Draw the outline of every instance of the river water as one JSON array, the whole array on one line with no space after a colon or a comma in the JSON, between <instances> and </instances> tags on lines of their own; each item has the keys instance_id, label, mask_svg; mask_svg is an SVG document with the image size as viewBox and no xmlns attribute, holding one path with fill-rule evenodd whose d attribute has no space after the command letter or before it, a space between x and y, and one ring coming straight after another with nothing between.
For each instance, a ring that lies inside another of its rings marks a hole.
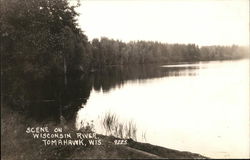
<instances>
[{"instance_id":1,"label":"river water","mask_svg":"<svg viewBox=\"0 0 250 160\"><path fill-rule=\"evenodd\" d=\"M102 116L109 112L116 114L120 120L125 122L132 120L136 124L137 130L137 140L165 147L182 151L188 151L201 154L213 158L249 158L249 64L249 60L238 60L236 61L216 61L193 63L186 63L175 65L165 65L153 67L145 67L135 72L134 69L120 69L118 73L114 69L99 76L94 76L93 85L90 89L90 94L86 103L82 104L82 108L77 112L76 119L76 127L79 128L81 121L93 121L96 132L105 134L101 122Z\"/></svg>"}]
</instances>

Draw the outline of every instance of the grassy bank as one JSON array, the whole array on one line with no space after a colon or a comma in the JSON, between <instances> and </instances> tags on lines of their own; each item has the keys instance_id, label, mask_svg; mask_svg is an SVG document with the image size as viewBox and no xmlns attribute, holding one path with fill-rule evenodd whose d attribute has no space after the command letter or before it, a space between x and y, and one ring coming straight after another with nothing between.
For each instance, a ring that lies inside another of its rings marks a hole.
<instances>
[{"instance_id":1,"label":"grassy bank","mask_svg":"<svg viewBox=\"0 0 250 160\"><path fill-rule=\"evenodd\" d=\"M190 158L195 159L206 158L198 154L194 154L189 152L183 152L175 150L165 148L153 145L146 143L140 143L135 141L131 138L127 139L127 145L114 145L113 141L118 139L123 140L125 138L116 138L113 136L96 135L102 140L102 145L87 145L86 147L78 146L71 146L67 145L63 146L45 146L41 141L37 139L33 139L33 137L26 133L27 127L33 126L37 127L39 125L32 120L28 120L18 113L12 111L8 109L2 108L1 131L1 135L2 139L1 144L2 151L1 158L5 160L23 160L46 159L109 159L120 158L124 159L133 158L140 159L147 158L151 159L160 158ZM52 128L54 127L64 127L64 132L71 133L81 132L82 131L77 131L73 128L69 128L51 123L47 124L39 124L40 127L45 126Z\"/></svg>"}]
</instances>

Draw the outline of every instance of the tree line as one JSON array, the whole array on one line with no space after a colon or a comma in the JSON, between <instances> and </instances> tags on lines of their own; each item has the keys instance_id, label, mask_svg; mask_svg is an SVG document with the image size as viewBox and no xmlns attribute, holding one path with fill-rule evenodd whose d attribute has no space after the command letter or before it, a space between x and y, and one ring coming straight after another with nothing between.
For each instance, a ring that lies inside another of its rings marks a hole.
<instances>
[{"instance_id":1,"label":"tree line","mask_svg":"<svg viewBox=\"0 0 250 160\"><path fill-rule=\"evenodd\" d=\"M206 46L200 47L195 44L170 44L158 42L146 41L132 41L127 43L117 40L109 39L105 37L88 41L87 37L79 27L76 19L78 15L74 9L80 5L70 6L67 0L1 0L1 39L2 43L1 47L3 70L6 74L14 67L19 74L36 77L42 77L49 74L56 75L59 73L71 74L77 71L86 72L91 68L107 65L142 64L149 63L167 63L212 60L222 60L243 58L247 56L247 49L236 45L228 46Z\"/></svg>"},{"instance_id":2,"label":"tree line","mask_svg":"<svg viewBox=\"0 0 250 160\"><path fill-rule=\"evenodd\" d=\"M242 58L247 57L248 51L246 47L241 47L236 45L228 46L204 46L200 47L195 44L170 44L158 42L146 41L132 41L127 43L117 40L110 39L103 37L99 39L93 39L91 43L92 59L91 65L98 67L105 65L115 65L134 64L157 63L164 63L187 62L198 61L221 60L227 60L238 59Z\"/></svg>"}]
</instances>

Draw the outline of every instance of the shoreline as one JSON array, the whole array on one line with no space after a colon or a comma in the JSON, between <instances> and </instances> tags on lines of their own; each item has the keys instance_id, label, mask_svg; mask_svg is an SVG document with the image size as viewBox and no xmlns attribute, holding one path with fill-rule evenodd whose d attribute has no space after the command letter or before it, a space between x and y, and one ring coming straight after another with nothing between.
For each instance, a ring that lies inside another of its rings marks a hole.
<instances>
[{"instance_id":1,"label":"shoreline","mask_svg":"<svg viewBox=\"0 0 250 160\"><path fill-rule=\"evenodd\" d=\"M192 159L208 159L208 157L203 156L199 154L186 151L180 151L159 146L147 143L137 142L132 139L125 139L117 138L113 136L108 136L97 134L97 139L83 139L82 141L84 145L44 145L43 138L34 138L32 134L27 134L25 131L27 130L27 126L31 126L35 123L34 121L25 119L24 117L17 113L6 111L4 108L4 115L2 118L2 125L1 127L2 131L1 152L2 150L1 158L7 160L22 160L45 159L146 159ZM69 128L64 131L73 134L80 133L73 128ZM49 127L58 127L58 125L52 124L43 124ZM117 145L113 142L117 140L124 143L117 143Z\"/></svg>"}]
</instances>

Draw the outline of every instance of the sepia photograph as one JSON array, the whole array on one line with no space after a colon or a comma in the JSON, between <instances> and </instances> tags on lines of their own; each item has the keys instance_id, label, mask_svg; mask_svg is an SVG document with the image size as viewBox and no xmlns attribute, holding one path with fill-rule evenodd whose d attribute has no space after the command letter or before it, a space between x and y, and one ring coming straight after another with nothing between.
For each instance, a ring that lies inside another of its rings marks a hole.
<instances>
[{"instance_id":1,"label":"sepia photograph","mask_svg":"<svg viewBox=\"0 0 250 160\"><path fill-rule=\"evenodd\" d=\"M250 114L249 93L250 89L249 54L250 40L249 27L249 0L0 0L0 42L1 64L1 160L55 160L151 159L250 159Z\"/></svg>"}]
</instances>

